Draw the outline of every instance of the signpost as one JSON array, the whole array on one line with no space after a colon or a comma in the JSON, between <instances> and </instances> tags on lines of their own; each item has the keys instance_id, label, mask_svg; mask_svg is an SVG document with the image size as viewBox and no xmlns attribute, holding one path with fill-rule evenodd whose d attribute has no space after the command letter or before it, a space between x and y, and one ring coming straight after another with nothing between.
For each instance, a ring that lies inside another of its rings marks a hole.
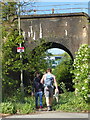
<instances>
[{"instance_id":1,"label":"signpost","mask_svg":"<svg viewBox=\"0 0 90 120\"><path fill-rule=\"evenodd\" d=\"M24 52L24 47L17 47L17 52Z\"/></svg>"},{"instance_id":2,"label":"signpost","mask_svg":"<svg viewBox=\"0 0 90 120\"><path fill-rule=\"evenodd\" d=\"M20 73L21 71L20 79L21 77L21 85L20 83L21 91L21 96L22 94L21 102L25 101L24 100L24 91L23 78L23 70L22 67ZM18 8L18 25L19 35L21 35L20 24L20 3L19 1ZM24 46L23 48L20 42L19 47L17 47L17 52L20 52L20 59L22 62L22 52L24 52Z\"/></svg>"}]
</instances>

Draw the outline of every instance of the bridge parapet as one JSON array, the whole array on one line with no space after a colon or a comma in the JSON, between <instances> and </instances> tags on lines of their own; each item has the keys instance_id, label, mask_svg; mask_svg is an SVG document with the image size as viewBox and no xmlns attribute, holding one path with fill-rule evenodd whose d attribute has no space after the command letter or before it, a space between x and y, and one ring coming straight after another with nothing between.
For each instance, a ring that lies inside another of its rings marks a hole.
<instances>
[{"instance_id":1,"label":"bridge parapet","mask_svg":"<svg viewBox=\"0 0 90 120\"><path fill-rule=\"evenodd\" d=\"M33 5L32 3L30 7L30 3L29 5L26 6L28 7L22 7L21 11L21 15L25 15L38 14L56 14L61 13L59 14L64 13L71 13L80 12L84 12L88 13L88 12L90 8L90 2L77 2L73 3L75 2L69 2L71 3L67 2L69 3L63 2L65 3L59 2L54 3L52 2L43 2L45 3L42 2L38 3L37 3Z\"/></svg>"}]
</instances>

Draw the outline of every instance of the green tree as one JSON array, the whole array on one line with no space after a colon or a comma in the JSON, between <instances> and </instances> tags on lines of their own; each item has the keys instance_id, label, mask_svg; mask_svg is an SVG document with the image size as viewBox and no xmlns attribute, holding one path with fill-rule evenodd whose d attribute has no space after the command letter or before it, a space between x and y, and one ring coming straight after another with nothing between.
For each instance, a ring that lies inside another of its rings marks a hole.
<instances>
[{"instance_id":1,"label":"green tree","mask_svg":"<svg viewBox=\"0 0 90 120\"><path fill-rule=\"evenodd\" d=\"M20 59L20 53L17 53L17 47L19 47L19 43L21 43L24 47L25 42L22 35L19 35L18 26L17 22L8 21L11 19L8 19L15 16L12 15L16 15L15 10L18 8L12 8L12 6L17 7L17 4L7 2L3 4L6 6L3 6L3 17L2 34L2 64L3 82L3 89L4 93L10 92L8 93L14 92L12 91L18 87L19 87L20 82L21 81L13 77L19 76L21 68L23 69L21 70L31 73L37 70L39 70L43 71L43 69L45 69L47 65L46 62L46 60L44 59L47 54L46 55L45 51L47 47L45 46L43 47L44 42L45 44L45 40L41 39L38 47L33 50L35 51L29 51L25 49L25 52L23 53L21 53L23 57L22 62ZM21 6L28 3L23 2L25 3L21 4L23 3L20 3ZM9 91L7 91L7 88L9 88ZM5 9L8 8L8 11ZM15 73L16 75L16 76L14 75ZM8 14L8 18L7 15L7 14ZM5 13L7 12L9 13Z\"/></svg>"},{"instance_id":2,"label":"green tree","mask_svg":"<svg viewBox=\"0 0 90 120\"><path fill-rule=\"evenodd\" d=\"M42 72L46 70L49 64L45 58L46 58L46 55L47 57L49 53L44 51L46 51L46 49L47 49L51 46L47 46L45 45L46 41L44 39L40 39L40 42L36 41L36 45L37 44L39 45L32 51L29 49L27 49L26 53L24 55L27 62L24 63L25 70L28 70L28 72L32 72L33 70L33 72L37 71L41 71Z\"/></svg>"},{"instance_id":3,"label":"green tree","mask_svg":"<svg viewBox=\"0 0 90 120\"><path fill-rule=\"evenodd\" d=\"M14 80L11 80L10 77L12 73L17 72L18 74L17 75L19 76L19 73L18 72L22 69L24 71L26 71L30 73L34 73L36 70L39 71L43 72L45 69L46 71L46 69L48 65L46 60L44 58L48 55L45 52L46 48L45 46L43 47L44 42L45 44L44 40L41 40L41 41L38 47L33 51L26 51L26 49L24 53L21 53L23 57L23 61L20 60L20 53L17 53L17 49L19 41L20 43L22 42L23 44L24 40L23 42L23 38L22 36L18 36L18 31L12 30L12 31L8 36L5 42L4 44L3 42L2 53L3 51L2 58L2 66L3 70L2 68L3 74L3 85L5 86L2 86L6 88L8 87L12 89L16 86L17 82L17 80L15 80L15 77ZM20 83L20 79L18 82ZM14 82L16 81L16 83Z\"/></svg>"},{"instance_id":4,"label":"green tree","mask_svg":"<svg viewBox=\"0 0 90 120\"><path fill-rule=\"evenodd\" d=\"M8 21L10 21L10 18L16 15L17 15L17 6L16 8L17 3L12 1L13 2L2 2L2 16L3 20Z\"/></svg>"},{"instance_id":5,"label":"green tree","mask_svg":"<svg viewBox=\"0 0 90 120\"><path fill-rule=\"evenodd\" d=\"M1 1L3 2L0 2L2 7L2 19L3 21L7 21L12 22L13 18L18 16L19 14L19 10L18 12L19 6L21 8L20 13L20 14L23 13L23 14L26 12L21 9L27 7L28 4L29 6L29 12L33 11L32 10L32 4L36 3L33 1L35 0L28 0L27 2L24 0L22 1L18 0L20 1L14 0L13 0L10 2L8 2L4 0ZM30 11L30 9L31 9L31 10Z\"/></svg>"},{"instance_id":6,"label":"green tree","mask_svg":"<svg viewBox=\"0 0 90 120\"><path fill-rule=\"evenodd\" d=\"M55 74L58 84L58 85L61 89L61 83L63 82L65 84L67 91L70 91L71 90L72 92L73 88L72 77L72 73L71 75L70 71L72 68L72 61L70 57L67 53L63 53L66 55L62 55L65 57L62 58L62 62L60 62L60 64L54 69L53 73Z\"/></svg>"}]
</instances>

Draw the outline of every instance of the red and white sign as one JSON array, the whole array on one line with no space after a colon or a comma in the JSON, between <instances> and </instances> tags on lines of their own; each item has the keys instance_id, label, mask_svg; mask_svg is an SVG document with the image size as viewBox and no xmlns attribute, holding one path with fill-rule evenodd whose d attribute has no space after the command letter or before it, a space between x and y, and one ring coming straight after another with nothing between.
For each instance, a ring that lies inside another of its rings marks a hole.
<instances>
[{"instance_id":1,"label":"red and white sign","mask_svg":"<svg viewBox=\"0 0 90 120\"><path fill-rule=\"evenodd\" d=\"M17 47L17 52L24 52L24 47Z\"/></svg>"}]
</instances>

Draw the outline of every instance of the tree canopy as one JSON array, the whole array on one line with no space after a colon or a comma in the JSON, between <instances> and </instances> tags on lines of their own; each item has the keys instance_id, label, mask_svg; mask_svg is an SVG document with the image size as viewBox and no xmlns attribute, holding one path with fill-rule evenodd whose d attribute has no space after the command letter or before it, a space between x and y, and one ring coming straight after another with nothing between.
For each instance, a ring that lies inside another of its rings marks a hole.
<instances>
[{"instance_id":1,"label":"tree canopy","mask_svg":"<svg viewBox=\"0 0 90 120\"><path fill-rule=\"evenodd\" d=\"M16 21L12 21L12 17L13 19L17 13L17 5L19 5L15 2L5 2L7 3L2 3L3 11L3 15L2 15L3 20L2 27L2 65L3 83L3 88L6 89L6 88L11 86L12 91L16 85L17 87L18 86L19 86L20 82L19 78L20 80L20 72L21 68L24 72L27 71L29 73L34 73L36 70L41 71L45 70L46 69L48 65L45 59L44 59L47 54L49 54L45 52L47 46L42 47L45 42L45 40L41 39L40 40L39 46L32 51L28 50L26 50L26 48L24 53L17 53L17 47L19 47L19 44L22 44L23 47L25 47L25 41L22 35L22 33L21 31L21 35L19 35L18 24L18 22ZM20 59L20 54L22 54L22 59ZM22 5L26 4L25 2L22 4L21 2L21 6ZM19 84L17 85L17 79ZM17 75L15 76L14 74L16 74L17 72ZM30 78L30 74L28 74L29 76ZM19 77L15 77L17 76Z\"/></svg>"}]
</instances>

